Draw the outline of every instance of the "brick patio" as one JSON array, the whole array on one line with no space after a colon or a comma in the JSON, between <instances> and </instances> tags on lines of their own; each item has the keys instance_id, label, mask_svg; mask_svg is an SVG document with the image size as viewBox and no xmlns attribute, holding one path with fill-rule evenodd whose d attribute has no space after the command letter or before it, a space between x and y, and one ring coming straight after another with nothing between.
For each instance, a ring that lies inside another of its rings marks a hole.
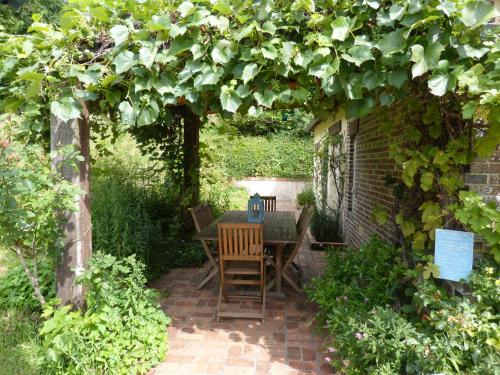
<instances>
[{"instance_id":1,"label":"brick patio","mask_svg":"<svg viewBox=\"0 0 500 375\"><path fill-rule=\"evenodd\" d=\"M201 290L194 289L203 272L202 269L191 268L173 270L155 282L153 286L168 296L161 300L162 309L173 319L169 329L169 351L166 360L151 371L149 375L180 374L235 374L239 375L252 374L332 374L331 370L324 360L324 346L321 339L316 333L318 329L314 326L315 306L306 303L305 295L285 286L286 300L267 297L266 316L264 324L256 320L232 319L221 319L220 323L216 323L215 312L218 295L218 286L216 281L211 282ZM325 254L321 252L311 251L307 242L298 255L298 262L303 267L305 279L321 272L325 264ZM260 304L246 301L231 303L231 309L245 309L260 308Z\"/></svg>"}]
</instances>

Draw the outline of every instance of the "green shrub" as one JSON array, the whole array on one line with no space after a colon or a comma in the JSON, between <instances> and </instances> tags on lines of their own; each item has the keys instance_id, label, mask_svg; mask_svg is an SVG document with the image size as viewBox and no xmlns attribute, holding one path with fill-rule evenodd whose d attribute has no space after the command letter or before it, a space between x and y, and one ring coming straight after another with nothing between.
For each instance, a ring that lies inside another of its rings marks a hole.
<instances>
[{"instance_id":1,"label":"green shrub","mask_svg":"<svg viewBox=\"0 0 500 375\"><path fill-rule=\"evenodd\" d=\"M320 209L316 208L311 219L310 227L311 229L311 233L318 242L342 242L342 238L340 224L340 219L338 215L333 211L328 208Z\"/></svg>"},{"instance_id":2,"label":"green shrub","mask_svg":"<svg viewBox=\"0 0 500 375\"><path fill-rule=\"evenodd\" d=\"M180 264L184 266L198 265L203 261L204 253L200 247L181 240L180 211L175 192L169 186L168 176L153 162L141 154L135 142L129 137L120 137L114 145L106 145L110 155L98 155L93 164L91 187L92 199L91 204L93 231L93 249L121 258L134 254L146 265L146 275L149 280L154 279L167 270Z\"/></svg>"},{"instance_id":3,"label":"green shrub","mask_svg":"<svg viewBox=\"0 0 500 375\"><path fill-rule=\"evenodd\" d=\"M37 312L41 312L41 306L39 301L33 293L33 287L29 280L27 275L22 266L18 265L10 269L0 277L0 309L12 309L22 311ZM48 261L41 261L38 267L39 283L41 291L46 300L54 298L55 294L55 272L53 264Z\"/></svg>"},{"instance_id":4,"label":"green shrub","mask_svg":"<svg viewBox=\"0 0 500 375\"><path fill-rule=\"evenodd\" d=\"M312 206L316 205L315 204L315 197L314 190L310 187L297 194L297 203L302 206L308 204Z\"/></svg>"},{"instance_id":5,"label":"green shrub","mask_svg":"<svg viewBox=\"0 0 500 375\"><path fill-rule=\"evenodd\" d=\"M166 328L170 321L159 308L155 302L155 291L143 288L146 280L143 274L145 266L133 256L118 260L110 255L95 254L90 261L89 268L79 280L87 290L87 308L86 312L72 311L70 306L57 309L50 305L45 307L43 317L47 318L40 332L43 339L43 348L42 365L47 374L133 374L144 373L165 357L167 333Z\"/></svg>"},{"instance_id":6,"label":"green shrub","mask_svg":"<svg viewBox=\"0 0 500 375\"><path fill-rule=\"evenodd\" d=\"M373 240L356 251L336 251L329 254L327 269L324 276L313 281L308 290L309 297L320 305L319 318L328 329L332 337L328 358L332 365L346 374L428 374L433 373L496 374L500 364L499 317L500 284L497 265L492 263L478 264L470 279L469 286L473 294L469 297L450 297L439 280L421 278L423 268L418 266L413 270L405 270L398 258L398 250L378 240ZM412 280L416 287L407 285L404 291L401 284Z\"/></svg>"}]
</instances>

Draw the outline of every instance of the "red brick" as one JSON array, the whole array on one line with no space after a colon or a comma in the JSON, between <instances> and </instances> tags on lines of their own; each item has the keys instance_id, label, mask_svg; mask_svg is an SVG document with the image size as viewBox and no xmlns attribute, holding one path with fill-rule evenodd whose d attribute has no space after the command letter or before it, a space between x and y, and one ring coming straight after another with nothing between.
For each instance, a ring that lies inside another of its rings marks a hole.
<instances>
[{"instance_id":1,"label":"red brick","mask_svg":"<svg viewBox=\"0 0 500 375\"><path fill-rule=\"evenodd\" d=\"M234 358L228 358L225 362L226 366L248 367L253 367L255 362L247 359L238 358L240 359Z\"/></svg>"}]
</instances>

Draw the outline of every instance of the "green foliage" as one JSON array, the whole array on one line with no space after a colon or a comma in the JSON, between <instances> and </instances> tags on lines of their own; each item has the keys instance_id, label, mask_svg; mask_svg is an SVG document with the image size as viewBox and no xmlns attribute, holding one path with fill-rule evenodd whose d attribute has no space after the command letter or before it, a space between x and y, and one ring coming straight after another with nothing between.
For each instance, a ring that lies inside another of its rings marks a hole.
<instances>
[{"instance_id":1,"label":"green foliage","mask_svg":"<svg viewBox=\"0 0 500 375\"><path fill-rule=\"evenodd\" d=\"M87 308L86 312L72 311L69 305L58 309L48 304L44 309L43 317L47 318L40 332L43 339L43 351L42 366L47 374L99 374L103 373L124 374L144 373L165 357L167 336L166 327L170 322L155 302L155 294L152 290L143 288L146 280L143 274L145 266L133 256L118 260L110 255L95 254L80 281L87 290Z\"/></svg>"},{"instance_id":2,"label":"green foliage","mask_svg":"<svg viewBox=\"0 0 500 375\"><path fill-rule=\"evenodd\" d=\"M339 217L335 212L328 208L322 209L316 208L311 219L310 227L311 233L318 242L342 242L341 228L340 225L341 225Z\"/></svg>"},{"instance_id":3,"label":"green foliage","mask_svg":"<svg viewBox=\"0 0 500 375\"><path fill-rule=\"evenodd\" d=\"M33 293L33 287L29 279L22 266L18 265L11 268L4 274L0 276L0 303L1 309L10 309L18 311L37 312L41 312L41 306L39 301ZM38 267L38 280L41 292L45 299L50 299L55 297L55 271L52 262L46 261L41 261Z\"/></svg>"},{"instance_id":4,"label":"green foliage","mask_svg":"<svg viewBox=\"0 0 500 375\"><path fill-rule=\"evenodd\" d=\"M20 2L23 4L18 7L14 7L7 5L0 5L0 31L4 31L13 34L22 34L26 33L29 27L33 23L32 14L42 14L43 22L53 22L57 23L59 16L59 12L63 5L63 0L29 0ZM20 1L14 1L18 3Z\"/></svg>"},{"instance_id":5,"label":"green foliage","mask_svg":"<svg viewBox=\"0 0 500 375\"><path fill-rule=\"evenodd\" d=\"M500 264L500 212L497 208L495 202L486 203L481 195L471 192L462 191L459 195L460 202L457 206L454 213L455 217L464 225L476 233L482 236L490 247L490 251L493 255L496 261Z\"/></svg>"},{"instance_id":6,"label":"green foliage","mask_svg":"<svg viewBox=\"0 0 500 375\"><path fill-rule=\"evenodd\" d=\"M35 354L40 348L40 340L38 336L39 320L28 312L16 309L3 309L4 305L0 304L0 366L2 373L13 375L39 375L41 370Z\"/></svg>"},{"instance_id":7,"label":"green foliage","mask_svg":"<svg viewBox=\"0 0 500 375\"><path fill-rule=\"evenodd\" d=\"M242 136L270 136L276 134L285 134L294 137L309 137L306 129L312 118L311 114L299 109L292 110L272 111L267 111L257 116L241 115L237 114L228 119L224 119L223 125L227 131Z\"/></svg>"},{"instance_id":8,"label":"green foliage","mask_svg":"<svg viewBox=\"0 0 500 375\"><path fill-rule=\"evenodd\" d=\"M213 144L212 150L216 149L218 154L211 157L218 158L225 167L229 176L234 178L255 177L307 178L311 175L313 154L311 142L306 138L288 137L284 135L278 135L270 137L248 137L229 138L222 136L210 135L203 142Z\"/></svg>"},{"instance_id":9,"label":"green foliage","mask_svg":"<svg viewBox=\"0 0 500 375\"><path fill-rule=\"evenodd\" d=\"M0 245L5 248L16 253L24 269L38 299L41 305L45 302L40 286L38 269L40 260L48 257L57 258L61 249L60 237L61 233L61 223L64 219L60 214L76 209L74 198L78 193L79 189L61 177L51 165L51 159L57 156L61 158L58 168L73 168L75 161L80 158L72 147L62 149L59 154L47 155L41 146L34 144L25 144L15 139L14 135L20 125L15 121L5 121L0 128L0 196Z\"/></svg>"},{"instance_id":10,"label":"green foliage","mask_svg":"<svg viewBox=\"0 0 500 375\"><path fill-rule=\"evenodd\" d=\"M313 206L315 205L315 200L316 202L314 190L310 187L302 191L302 192L298 193L296 198L297 200L297 204L301 206L303 206L307 204Z\"/></svg>"},{"instance_id":11,"label":"green foliage","mask_svg":"<svg viewBox=\"0 0 500 375\"><path fill-rule=\"evenodd\" d=\"M320 306L319 318L326 325L332 337L332 343L327 355L332 365L348 374L401 374L444 373L493 374L500 362L498 334L499 320L498 300L500 296L499 272L497 265L484 261L477 264L468 285L472 291L472 296L462 296L450 297L439 281L428 277L420 283L425 268L420 266L411 271L406 271L397 255L398 250L377 240L373 240L356 251L330 251L325 275L314 280L308 290L309 297Z\"/></svg>"},{"instance_id":12,"label":"green foliage","mask_svg":"<svg viewBox=\"0 0 500 375\"><path fill-rule=\"evenodd\" d=\"M93 231L93 248L120 258L134 254L147 265L147 279L153 279L172 267L200 265L204 260L204 253L199 244L181 240L180 214L175 192L168 185L169 177L160 169L158 164L141 155L137 146L130 137L120 137L114 145L101 141L97 141L102 153L96 157L93 166L93 177L91 182ZM104 154L105 149L109 155Z\"/></svg>"}]
</instances>

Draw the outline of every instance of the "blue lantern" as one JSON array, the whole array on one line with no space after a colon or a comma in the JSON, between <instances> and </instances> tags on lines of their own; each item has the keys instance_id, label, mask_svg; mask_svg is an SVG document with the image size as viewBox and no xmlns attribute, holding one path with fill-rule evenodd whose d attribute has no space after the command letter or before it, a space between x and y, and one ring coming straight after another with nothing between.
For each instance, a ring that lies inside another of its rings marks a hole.
<instances>
[{"instance_id":1,"label":"blue lantern","mask_svg":"<svg viewBox=\"0 0 500 375\"><path fill-rule=\"evenodd\" d=\"M263 223L264 221L264 212L265 208L264 201L260 198L259 194L256 194L250 198L248 202L248 222L251 223Z\"/></svg>"}]
</instances>

